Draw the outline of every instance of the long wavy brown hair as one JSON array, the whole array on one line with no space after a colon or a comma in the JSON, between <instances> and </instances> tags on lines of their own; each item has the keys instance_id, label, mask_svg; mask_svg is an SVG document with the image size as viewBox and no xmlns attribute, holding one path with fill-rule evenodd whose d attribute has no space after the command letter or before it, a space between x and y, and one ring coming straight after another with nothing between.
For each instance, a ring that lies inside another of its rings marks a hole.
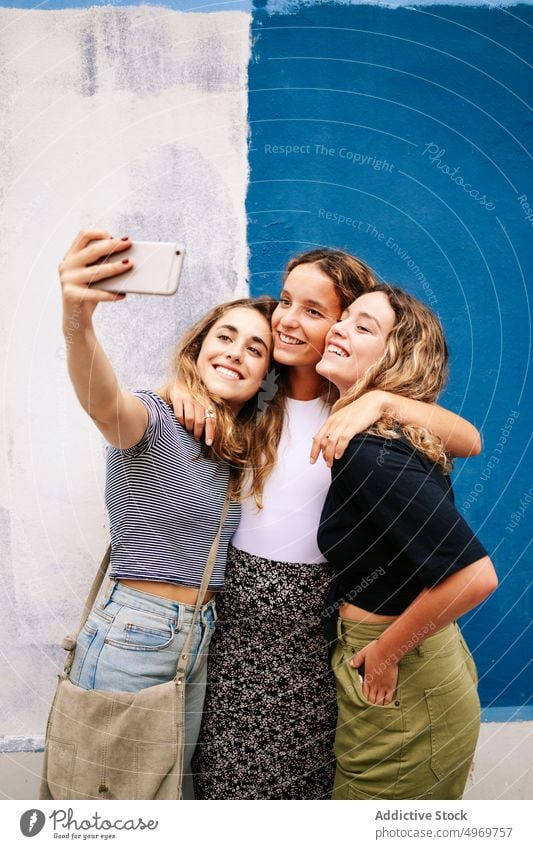
<instances>
[{"instance_id":1,"label":"long wavy brown hair","mask_svg":"<svg viewBox=\"0 0 533 849\"><path fill-rule=\"evenodd\" d=\"M264 453L257 437L256 421L259 413L259 401L261 390L243 405L236 417L222 398L209 393L201 378L197 365L197 359L206 336L217 321L232 309L242 307L257 311L264 317L270 326L271 318L277 303L274 298L246 298L224 303L212 309L188 330L180 342L173 358L171 380L159 393L167 402L171 404L169 391L174 380L184 384L189 394L203 406L212 408L215 414L215 433L212 447L203 445L198 455L211 459L228 462L231 468L229 493L232 500L238 500L245 495L252 495L260 507L263 482ZM249 483L244 494L244 472L250 470Z\"/></svg>"},{"instance_id":2,"label":"long wavy brown hair","mask_svg":"<svg viewBox=\"0 0 533 849\"><path fill-rule=\"evenodd\" d=\"M382 284L375 287L373 291L383 292L387 297L396 317L396 322L387 339L384 353L333 407L334 412L346 406L370 390L379 389L428 403L435 402L446 383L448 366L448 350L442 326L436 315L421 302L399 288ZM390 416L385 415L368 431L386 438L398 438L403 434L415 448L447 471L452 467L441 440L427 429L397 422Z\"/></svg>"},{"instance_id":3,"label":"long wavy brown hair","mask_svg":"<svg viewBox=\"0 0 533 849\"><path fill-rule=\"evenodd\" d=\"M283 281L285 281L292 270L302 264L315 264L331 281L337 294L339 303L339 316L359 296L374 289L379 282L370 267L357 257L341 250L325 248L320 248L296 256L289 261L284 272ZM256 438L259 444L263 446L264 454L264 462L261 470L258 474L262 486L275 465L285 412L285 399L287 395L287 366L275 365L275 386L269 395L273 396L265 404L265 408L258 422ZM332 404L338 399L338 390L325 379L321 398L327 403Z\"/></svg>"}]
</instances>

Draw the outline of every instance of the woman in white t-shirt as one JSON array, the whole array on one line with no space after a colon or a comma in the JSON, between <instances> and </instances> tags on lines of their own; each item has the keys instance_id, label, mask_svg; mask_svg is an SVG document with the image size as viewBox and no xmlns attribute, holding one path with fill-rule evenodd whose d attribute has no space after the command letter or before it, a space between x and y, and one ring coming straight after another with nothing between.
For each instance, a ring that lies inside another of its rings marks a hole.
<instances>
[{"instance_id":1,"label":"woman in white t-shirt","mask_svg":"<svg viewBox=\"0 0 533 849\"><path fill-rule=\"evenodd\" d=\"M452 455L471 454L479 450L479 437L474 427L441 408L378 392L369 394L330 418L330 407L339 395L314 369L323 354L326 333L348 305L377 282L371 270L358 259L341 251L318 249L291 260L272 321L275 343L274 356L279 368L275 387L267 386L265 407L257 426L257 440L261 440L271 468L265 476L261 510L252 499L243 502L241 521L229 549L225 586L218 599L218 625L211 644L207 691L201 732L193 763L196 798L311 799L330 798L335 770L333 747L337 714L335 684L328 662L326 643L323 636L323 608L332 573L318 547L316 538L320 515L331 480L329 465L353 436L380 418L386 408L398 419L429 427L440 435ZM206 413L177 387L171 394L176 416L198 435ZM206 442L214 435L208 430Z\"/></svg>"}]
</instances>

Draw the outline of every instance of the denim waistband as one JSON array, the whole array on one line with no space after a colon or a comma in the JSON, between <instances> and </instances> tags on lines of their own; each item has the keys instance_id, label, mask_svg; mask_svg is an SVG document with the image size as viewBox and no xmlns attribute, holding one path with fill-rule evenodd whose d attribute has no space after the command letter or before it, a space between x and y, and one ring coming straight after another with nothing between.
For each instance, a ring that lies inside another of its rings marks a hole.
<instances>
[{"instance_id":1,"label":"denim waistband","mask_svg":"<svg viewBox=\"0 0 533 849\"><path fill-rule=\"evenodd\" d=\"M181 621L191 621L194 613L195 606L138 590L124 585L118 579L112 579L102 602L104 608L109 601L161 615ZM216 619L215 597L208 602L200 607L199 614L199 620L205 624L208 619Z\"/></svg>"},{"instance_id":2,"label":"denim waistband","mask_svg":"<svg viewBox=\"0 0 533 849\"><path fill-rule=\"evenodd\" d=\"M434 653L445 654L456 650L461 638L461 633L458 624L454 622L437 631L427 629L416 636L423 640L415 646L409 647L409 639L403 648L408 648L403 654L402 661L407 662L421 656ZM378 638L392 623L359 623L338 617L337 626L337 635L340 641L350 646L361 647Z\"/></svg>"}]
</instances>

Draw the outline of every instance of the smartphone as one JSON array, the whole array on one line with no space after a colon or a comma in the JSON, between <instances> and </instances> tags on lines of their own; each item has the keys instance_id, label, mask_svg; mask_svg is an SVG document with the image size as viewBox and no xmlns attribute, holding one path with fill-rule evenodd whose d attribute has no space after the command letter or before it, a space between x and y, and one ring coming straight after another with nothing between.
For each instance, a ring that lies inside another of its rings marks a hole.
<instances>
[{"instance_id":1,"label":"smartphone","mask_svg":"<svg viewBox=\"0 0 533 849\"><path fill-rule=\"evenodd\" d=\"M152 242L134 241L128 250L111 254L97 261L94 265L104 264L127 258L133 262L133 267L119 276L90 284L91 288L97 288L108 292L141 294L172 295L177 291L182 268L184 256L184 245L180 243Z\"/></svg>"}]
</instances>

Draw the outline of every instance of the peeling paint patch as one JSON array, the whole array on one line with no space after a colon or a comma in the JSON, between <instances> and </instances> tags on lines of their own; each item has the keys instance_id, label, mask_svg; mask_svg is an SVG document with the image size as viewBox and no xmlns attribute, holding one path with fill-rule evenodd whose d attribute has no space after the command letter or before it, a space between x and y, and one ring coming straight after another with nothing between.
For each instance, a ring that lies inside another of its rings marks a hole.
<instances>
[{"instance_id":1,"label":"peeling paint patch","mask_svg":"<svg viewBox=\"0 0 533 849\"><path fill-rule=\"evenodd\" d=\"M96 93L97 87L96 39L93 30L89 28L82 32L80 40L80 49L81 63L83 71L82 82L82 95L90 97Z\"/></svg>"},{"instance_id":2,"label":"peeling paint patch","mask_svg":"<svg viewBox=\"0 0 533 849\"><path fill-rule=\"evenodd\" d=\"M39 752L44 751L45 737L42 735L34 736L0 736L0 753L31 752Z\"/></svg>"}]
</instances>

